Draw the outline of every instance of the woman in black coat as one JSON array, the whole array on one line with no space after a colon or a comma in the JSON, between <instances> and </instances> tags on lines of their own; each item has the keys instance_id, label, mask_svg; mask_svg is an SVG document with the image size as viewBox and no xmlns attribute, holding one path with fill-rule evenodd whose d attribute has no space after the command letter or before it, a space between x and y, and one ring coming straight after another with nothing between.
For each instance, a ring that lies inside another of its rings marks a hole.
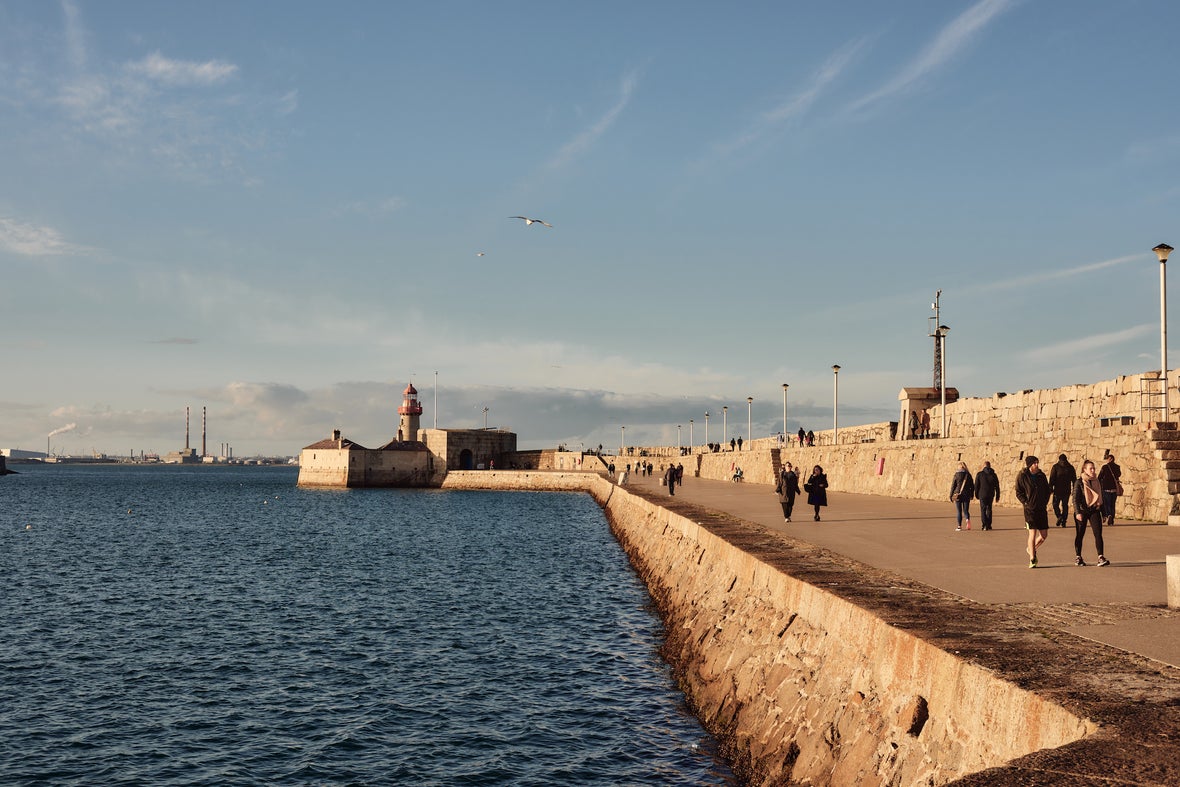
<instances>
[{"instance_id":1,"label":"woman in black coat","mask_svg":"<svg viewBox=\"0 0 1180 787\"><path fill-rule=\"evenodd\" d=\"M820 521L820 508L827 505L826 489L828 485L828 481L821 466L815 465L810 476L804 484L804 488L808 496L808 504L813 506L815 512L814 521Z\"/></svg>"}]
</instances>

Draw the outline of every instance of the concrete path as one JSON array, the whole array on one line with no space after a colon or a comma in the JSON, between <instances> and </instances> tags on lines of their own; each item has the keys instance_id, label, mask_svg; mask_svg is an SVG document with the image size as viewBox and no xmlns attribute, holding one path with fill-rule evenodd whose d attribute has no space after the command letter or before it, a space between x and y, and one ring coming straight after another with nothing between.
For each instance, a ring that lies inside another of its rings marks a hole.
<instances>
[{"instance_id":1,"label":"concrete path","mask_svg":"<svg viewBox=\"0 0 1180 787\"><path fill-rule=\"evenodd\" d=\"M724 512L854 559L985 605L1025 605L1049 626L1180 668L1180 611L1166 607L1166 554L1180 554L1180 529L1160 524L1126 523L1104 528L1105 552L1112 565L1099 569L1092 535L1088 530L1082 550L1088 567L1074 566L1074 528L1050 527L1048 540L1038 552L1038 568L1029 570L1026 552L1027 534L1019 508L996 508L992 531L979 531L978 504L972 506L972 530L956 532L954 504L832 492L819 522L813 521L813 509L805 504L805 496L798 499L790 525L784 521L777 497L767 485L687 478L675 495L682 501ZM646 478L631 476L630 485L661 491L657 474Z\"/></svg>"}]
</instances>

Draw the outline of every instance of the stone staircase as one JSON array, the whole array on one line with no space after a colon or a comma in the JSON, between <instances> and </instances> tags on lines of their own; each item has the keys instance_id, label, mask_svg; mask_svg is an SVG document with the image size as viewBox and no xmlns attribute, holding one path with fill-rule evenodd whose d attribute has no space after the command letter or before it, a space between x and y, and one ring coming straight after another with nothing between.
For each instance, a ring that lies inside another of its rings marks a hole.
<instances>
[{"instance_id":1,"label":"stone staircase","mask_svg":"<svg viewBox=\"0 0 1180 787\"><path fill-rule=\"evenodd\" d=\"M1150 423L1148 431L1149 440L1154 450L1156 457L1160 460L1165 471L1168 484L1168 492L1173 495L1180 494L1180 430L1175 422Z\"/></svg>"}]
</instances>

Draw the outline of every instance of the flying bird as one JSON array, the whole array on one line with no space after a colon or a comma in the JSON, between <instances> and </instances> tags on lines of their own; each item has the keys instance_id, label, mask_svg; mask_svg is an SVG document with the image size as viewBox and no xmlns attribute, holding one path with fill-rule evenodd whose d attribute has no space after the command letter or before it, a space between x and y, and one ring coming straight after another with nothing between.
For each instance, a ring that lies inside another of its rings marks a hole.
<instances>
[{"instance_id":1,"label":"flying bird","mask_svg":"<svg viewBox=\"0 0 1180 787\"><path fill-rule=\"evenodd\" d=\"M528 227L534 223L538 223L543 225L543 226L552 228L552 225L544 221L539 219L522 216L513 216L508 218L523 219Z\"/></svg>"},{"instance_id":2,"label":"flying bird","mask_svg":"<svg viewBox=\"0 0 1180 787\"><path fill-rule=\"evenodd\" d=\"M482 257L485 256L485 253L483 252L479 252L475 255L478 257Z\"/></svg>"}]
</instances>

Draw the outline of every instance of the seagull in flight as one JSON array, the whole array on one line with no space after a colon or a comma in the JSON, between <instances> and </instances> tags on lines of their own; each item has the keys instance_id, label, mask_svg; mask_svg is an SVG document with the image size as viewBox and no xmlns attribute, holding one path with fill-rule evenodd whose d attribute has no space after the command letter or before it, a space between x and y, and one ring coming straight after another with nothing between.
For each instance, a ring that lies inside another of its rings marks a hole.
<instances>
[{"instance_id":1,"label":"seagull in flight","mask_svg":"<svg viewBox=\"0 0 1180 787\"><path fill-rule=\"evenodd\" d=\"M523 219L528 227L534 223L538 223L546 227L552 228L552 225L540 219L526 217L524 216L513 216L508 218Z\"/></svg>"}]
</instances>

